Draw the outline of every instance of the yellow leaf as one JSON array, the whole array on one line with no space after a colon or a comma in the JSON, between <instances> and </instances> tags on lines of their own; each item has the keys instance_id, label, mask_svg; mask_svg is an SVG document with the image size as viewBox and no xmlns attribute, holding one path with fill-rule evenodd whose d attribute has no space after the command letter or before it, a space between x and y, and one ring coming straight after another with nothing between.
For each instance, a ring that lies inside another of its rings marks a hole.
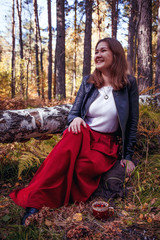
<instances>
[{"instance_id":1,"label":"yellow leaf","mask_svg":"<svg viewBox=\"0 0 160 240\"><path fill-rule=\"evenodd\" d=\"M82 221L82 214L81 213L77 213L73 215L73 220L77 222L78 222Z\"/></svg>"},{"instance_id":2,"label":"yellow leaf","mask_svg":"<svg viewBox=\"0 0 160 240\"><path fill-rule=\"evenodd\" d=\"M21 184L17 182L15 183L15 187L19 186Z\"/></svg>"},{"instance_id":3,"label":"yellow leaf","mask_svg":"<svg viewBox=\"0 0 160 240\"><path fill-rule=\"evenodd\" d=\"M51 221L47 219L45 219L45 225L49 227L53 225L52 221Z\"/></svg>"},{"instance_id":4,"label":"yellow leaf","mask_svg":"<svg viewBox=\"0 0 160 240\"><path fill-rule=\"evenodd\" d=\"M144 215L143 217L143 214L140 214L139 217L139 219L143 219Z\"/></svg>"},{"instance_id":5,"label":"yellow leaf","mask_svg":"<svg viewBox=\"0 0 160 240\"><path fill-rule=\"evenodd\" d=\"M3 208L8 206L10 204L6 204L4 205L0 205L0 208Z\"/></svg>"},{"instance_id":6,"label":"yellow leaf","mask_svg":"<svg viewBox=\"0 0 160 240\"><path fill-rule=\"evenodd\" d=\"M151 223L152 222L152 218L150 217L148 217L147 220L148 223Z\"/></svg>"},{"instance_id":7,"label":"yellow leaf","mask_svg":"<svg viewBox=\"0 0 160 240\"><path fill-rule=\"evenodd\" d=\"M148 203L144 203L142 207L142 209L147 209L148 207Z\"/></svg>"}]
</instances>

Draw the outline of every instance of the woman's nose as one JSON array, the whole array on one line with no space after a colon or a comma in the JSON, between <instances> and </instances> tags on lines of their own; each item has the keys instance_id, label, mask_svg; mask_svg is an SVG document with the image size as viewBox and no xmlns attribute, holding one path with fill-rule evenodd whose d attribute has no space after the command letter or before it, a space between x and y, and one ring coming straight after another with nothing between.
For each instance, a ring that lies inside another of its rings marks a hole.
<instances>
[{"instance_id":1,"label":"woman's nose","mask_svg":"<svg viewBox=\"0 0 160 240\"><path fill-rule=\"evenodd\" d=\"M96 56L99 57L101 57L101 52L99 52L101 51L97 52Z\"/></svg>"}]
</instances>

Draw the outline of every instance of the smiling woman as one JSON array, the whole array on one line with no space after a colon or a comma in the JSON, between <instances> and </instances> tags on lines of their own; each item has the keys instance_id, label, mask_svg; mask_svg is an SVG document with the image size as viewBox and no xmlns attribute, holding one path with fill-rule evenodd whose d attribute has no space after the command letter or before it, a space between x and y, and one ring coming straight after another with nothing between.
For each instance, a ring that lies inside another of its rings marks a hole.
<instances>
[{"instance_id":1,"label":"smiling woman","mask_svg":"<svg viewBox=\"0 0 160 240\"><path fill-rule=\"evenodd\" d=\"M113 54L109 47L107 42L100 42L96 48L95 53L94 62L95 60L96 69L100 70L105 81L105 86L109 85L109 81L110 75L109 77L110 69L111 65L112 67L113 61ZM107 77L108 75L108 79Z\"/></svg>"},{"instance_id":2,"label":"smiling woman","mask_svg":"<svg viewBox=\"0 0 160 240\"><path fill-rule=\"evenodd\" d=\"M54 148L42 164L30 183L26 188L20 190L16 190L10 194L10 197L19 205L27 209L22 221L24 225L27 217L35 213L44 206L55 208L71 203L76 202L87 201L98 188L102 176L112 168L114 168L115 163L125 172L124 166L126 166L126 171L129 176L135 167L132 161L133 149L136 139L136 135L138 120L138 92L135 78L127 75L127 65L123 48L116 39L106 38L99 41L96 46L95 57L95 62L96 68L93 74L84 77L72 108L68 116L68 123L69 127L63 132L63 137L60 141ZM122 154L120 160L118 155L119 151L119 145L117 141L117 136L121 132L122 140ZM112 188L110 191L114 191Z\"/></svg>"}]
</instances>

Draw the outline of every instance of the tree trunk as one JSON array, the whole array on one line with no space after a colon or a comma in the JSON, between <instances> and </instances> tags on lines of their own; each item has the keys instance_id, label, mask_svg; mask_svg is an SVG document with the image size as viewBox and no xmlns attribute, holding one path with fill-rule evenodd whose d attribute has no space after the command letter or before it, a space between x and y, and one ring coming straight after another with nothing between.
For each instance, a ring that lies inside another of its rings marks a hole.
<instances>
[{"instance_id":1,"label":"tree trunk","mask_svg":"<svg viewBox=\"0 0 160 240\"><path fill-rule=\"evenodd\" d=\"M138 83L140 92L141 92L148 87L152 86L152 0L138 0L139 10L140 20L139 18L138 37Z\"/></svg>"},{"instance_id":2,"label":"tree trunk","mask_svg":"<svg viewBox=\"0 0 160 240\"><path fill-rule=\"evenodd\" d=\"M22 0L20 0L20 4L19 5L19 0L16 0L17 6L18 17L19 23L19 36L20 52L20 56L21 60L20 65L20 82L21 90L21 94L24 98L24 85L23 81L24 77L23 60L23 48L22 33L22 18L21 20L22 12Z\"/></svg>"},{"instance_id":3,"label":"tree trunk","mask_svg":"<svg viewBox=\"0 0 160 240\"><path fill-rule=\"evenodd\" d=\"M35 33L35 48L36 64L36 75L37 89L37 93L40 98L40 83L39 68L39 59L38 55L39 57L38 50L38 29L37 18L38 14L37 5L37 0L34 0L34 21L35 25L34 29Z\"/></svg>"},{"instance_id":4,"label":"tree trunk","mask_svg":"<svg viewBox=\"0 0 160 240\"><path fill-rule=\"evenodd\" d=\"M100 11L99 6L99 0L96 0L97 4L97 9L98 23L98 36L100 40L101 36L101 25L100 27L101 23L100 13L99 9Z\"/></svg>"},{"instance_id":5,"label":"tree trunk","mask_svg":"<svg viewBox=\"0 0 160 240\"><path fill-rule=\"evenodd\" d=\"M112 0L112 38L115 38L116 40L117 34L117 30L118 16L118 0Z\"/></svg>"},{"instance_id":6,"label":"tree trunk","mask_svg":"<svg viewBox=\"0 0 160 240\"><path fill-rule=\"evenodd\" d=\"M12 64L11 62L12 67L12 71L11 84L11 95L13 99L15 96L15 8L14 10L15 6L15 0L12 0Z\"/></svg>"},{"instance_id":7,"label":"tree trunk","mask_svg":"<svg viewBox=\"0 0 160 240\"><path fill-rule=\"evenodd\" d=\"M51 17L51 0L47 0L48 6L48 29L49 35L48 50L48 99L51 100L52 98L52 32Z\"/></svg>"},{"instance_id":8,"label":"tree trunk","mask_svg":"<svg viewBox=\"0 0 160 240\"><path fill-rule=\"evenodd\" d=\"M43 54L42 41L40 28L39 23L39 18L37 14L37 19L38 33L39 38L40 50L40 59L41 73L41 88L42 92L41 90L42 94L42 99L44 99L44 75L43 60Z\"/></svg>"},{"instance_id":9,"label":"tree trunk","mask_svg":"<svg viewBox=\"0 0 160 240\"><path fill-rule=\"evenodd\" d=\"M74 61L73 76L72 85L71 96L75 96L76 84L77 70L76 72L77 68L77 62L76 64L77 60L77 0L75 0L75 7L74 11L75 9L74 24Z\"/></svg>"},{"instance_id":10,"label":"tree trunk","mask_svg":"<svg viewBox=\"0 0 160 240\"><path fill-rule=\"evenodd\" d=\"M93 0L86 0L85 6L86 10L86 16L85 31L84 48L84 53L83 70L83 77L90 74L91 68L91 43L92 27L92 10Z\"/></svg>"},{"instance_id":11,"label":"tree trunk","mask_svg":"<svg viewBox=\"0 0 160 240\"><path fill-rule=\"evenodd\" d=\"M0 111L0 142L3 143L9 143L17 141L18 142L28 141L30 138L39 137L39 138L44 139L48 134L59 133L63 131L66 127L67 121L67 117L72 105L68 104L47 108L32 109L16 110L10 110Z\"/></svg>"},{"instance_id":12,"label":"tree trunk","mask_svg":"<svg viewBox=\"0 0 160 240\"><path fill-rule=\"evenodd\" d=\"M136 33L136 27L138 11L138 7L137 0L130 0L130 14L129 19L128 36L128 45L127 54L127 58L130 74L134 75L135 65L134 58L134 54L136 50L135 47L136 37L135 39Z\"/></svg>"},{"instance_id":13,"label":"tree trunk","mask_svg":"<svg viewBox=\"0 0 160 240\"><path fill-rule=\"evenodd\" d=\"M160 91L160 0L159 0L158 15L158 24L157 39L157 52L156 67L156 77L155 82L156 90Z\"/></svg>"},{"instance_id":14,"label":"tree trunk","mask_svg":"<svg viewBox=\"0 0 160 240\"><path fill-rule=\"evenodd\" d=\"M64 5L64 0L58 0L56 1L57 15L57 31L56 50L56 90L56 98L58 99L62 99L66 97L65 86L65 24Z\"/></svg>"}]
</instances>

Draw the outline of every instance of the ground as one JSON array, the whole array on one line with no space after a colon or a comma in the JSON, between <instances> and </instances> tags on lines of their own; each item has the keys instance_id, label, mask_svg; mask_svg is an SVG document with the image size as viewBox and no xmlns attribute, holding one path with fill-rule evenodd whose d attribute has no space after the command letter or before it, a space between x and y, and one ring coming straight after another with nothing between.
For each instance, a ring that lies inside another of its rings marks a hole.
<instances>
[{"instance_id":1,"label":"ground","mask_svg":"<svg viewBox=\"0 0 160 240\"><path fill-rule=\"evenodd\" d=\"M14 204L12 200L9 198L9 194L12 189L25 184L20 179L19 181L7 183L1 181L0 214L0 239L20 240L27 239L87 239L85 240L96 239L98 240L103 239L138 239L150 240L160 239L160 208L156 207L152 207L157 199L152 199L150 206L146 203L141 206L137 206L133 203L132 188L128 191L128 197L124 199L117 199L112 204L114 207L114 215L106 220L98 220L93 216L91 204L95 200L85 203L75 204L57 209L42 208L40 212L29 218L26 222L26 226L21 226L20 223L24 210Z\"/></svg>"}]
</instances>

